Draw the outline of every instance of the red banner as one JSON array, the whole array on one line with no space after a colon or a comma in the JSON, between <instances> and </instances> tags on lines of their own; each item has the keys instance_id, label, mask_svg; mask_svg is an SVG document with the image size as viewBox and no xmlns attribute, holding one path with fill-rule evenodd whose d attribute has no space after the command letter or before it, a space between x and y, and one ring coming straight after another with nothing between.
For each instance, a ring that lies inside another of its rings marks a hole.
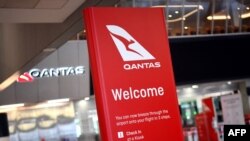
<instances>
[{"instance_id":1,"label":"red banner","mask_svg":"<svg viewBox=\"0 0 250 141\"><path fill-rule=\"evenodd\" d=\"M196 118L196 124L198 132L199 141L218 141L218 133L217 133L215 128L214 125L216 121L215 120L215 113L214 109L213 98L211 97L207 98L202 100L203 113L197 115Z\"/></svg>"},{"instance_id":2,"label":"red banner","mask_svg":"<svg viewBox=\"0 0 250 141\"><path fill-rule=\"evenodd\" d=\"M137 140L152 141L183 141L183 135L174 79L169 46L164 16L164 10L160 8L87 8L83 12L87 35L88 46L95 93L102 140L105 141L133 141Z\"/></svg>"}]
</instances>

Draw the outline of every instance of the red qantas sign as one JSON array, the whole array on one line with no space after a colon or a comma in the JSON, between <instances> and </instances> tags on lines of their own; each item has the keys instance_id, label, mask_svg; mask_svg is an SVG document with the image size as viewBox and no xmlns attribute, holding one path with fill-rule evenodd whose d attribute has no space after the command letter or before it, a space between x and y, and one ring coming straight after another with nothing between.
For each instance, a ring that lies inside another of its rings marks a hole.
<instances>
[{"instance_id":1,"label":"red qantas sign","mask_svg":"<svg viewBox=\"0 0 250 141\"><path fill-rule=\"evenodd\" d=\"M118 50L124 61L132 61L145 60L156 59L137 41L124 29L123 28L116 25L108 25L106 26L110 33L110 34Z\"/></svg>"},{"instance_id":2,"label":"red qantas sign","mask_svg":"<svg viewBox=\"0 0 250 141\"><path fill-rule=\"evenodd\" d=\"M169 47L168 39L166 31L164 16L164 10L159 8L86 8L83 13L87 32L87 38L93 77L94 85L101 135L103 141L135 141L139 140L148 141L183 141L183 135L174 80Z\"/></svg>"},{"instance_id":3,"label":"red qantas sign","mask_svg":"<svg viewBox=\"0 0 250 141\"><path fill-rule=\"evenodd\" d=\"M46 68L42 69L34 68L32 69L28 72L26 72L18 77L17 82L20 83L33 82L34 79L39 78L48 77L46 78L53 77L66 76L75 75L84 74L85 72L85 67L83 66L78 66L74 67L73 66L69 67L65 67L51 68Z\"/></svg>"},{"instance_id":4,"label":"red qantas sign","mask_svg":"<svg viewBox=\"0 0 250 141\"><path fill-rule=\"evenodd\" d=\"M18 83L22 83L31 82L35 79L27 72L25 72L25 73L19 76L17 80Z\"/></svg>"}]
</instances>

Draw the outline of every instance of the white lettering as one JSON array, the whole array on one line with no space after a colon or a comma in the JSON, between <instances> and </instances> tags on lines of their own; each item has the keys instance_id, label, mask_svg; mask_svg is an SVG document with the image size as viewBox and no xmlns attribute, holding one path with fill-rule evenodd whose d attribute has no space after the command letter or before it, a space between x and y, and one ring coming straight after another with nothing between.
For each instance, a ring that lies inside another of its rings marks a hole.
<instances>
[{"instance_id":1,"label":"white lettering","mask_svg":"<svg viewBox=\"0 0 250 141\"><path fill-rule=\"evenodd\" d=\"M40 75L40 70L38 69L31 69L29 73L31 73L29 74L35 78L39 77Z\"/></svg>"},{"instance_id":2,"label":"white lettering","mask_svg":"<svg viewBox=\"0 0 250 141\"><path fill-rule=\"evenodd\" d=\"M129 92L128 91L124 91L123 94L124 99L127 100L130 98Z\"/></svg>"},{"instance_id":3,"label":"white lettering","mask_svg":"<svg viewBox=\"0 0 250 141\"><path fill-rule=\"evenodd\" d=\"M146 89L141 89L140 91L140 95L143 99L144 98L148 95L147 94L145 90Z\"/></svg>"},{"instance_id":4,"label":"white lettering","mask_svg":"<svg viewBox=\"0 0 250 141\"><path fill-rule=\"evenodd\" d=\"M69 67L66 71L66 75L69 76L67 75L72 75L73 74L74 76L75 72L74 69L71 67Z\"/></svg>"},{"instance_id":5,"label":"white lettering","mask_svg":"<svg viewBox=\"0 0 250 141\"><path fill-rule=\"evenodd\" d=\"M122 99L122 89L118 90L118 89L113 90L112 88L112 93L115 100L116 102L118 99Z\"/></svg>"},{"instance_id":6,"label":"white lettering","mask_svg":"<svg viewBox=\"0 0 250 141\"><path fill-rule=\"evenodd\" d=\"M137 99L141 96L139 95L139 93L140 95L139 90L134 90L134 97Z\"/></svg>"},{"instance_id":7,"label":"white lettering","mask_svg":"<svg viewBox=\"0 0 250 141\"><path fill-rule=\"evenodd\" d=\"M145 62L147 63L142 63L128 64L129 63L125 64L124 64L123 68L126 70L142 69L148 69L152 68L150 69L155 68L160 68L161 66L160 62Z\"/></svg>"},{"instance_id":8,"label":"white lettering","mask_svg":"<svg viewBox=\"0 0 250 141\"><path fill-rule=\"evenodd\" d=\"M78 66L76 67L75 68L75 73L76 75L81 74L82 74L86 71L85 70L84 66Z\"/></svg>"},{"instance_id":9,"label":"white lettering","mask_svg":"<svg viewBox=\"0 0 250 141\"><path fill-rule=\"evenodd\" d=\"M50 71L50 76L53 76L58 77L59 75L59 70L57 69L51 68Z\"/></svg>"},{"instance_id":10,"label":"white lettering","mask_svg":"<svg viewBox=\"0 0 250 141\"><path fill-rule=\"evenodd\" d=\"M120 88L118 89L111 89L112 94L115 101L119 101L126 100L134 99L147 98L152 97L163 96L164 94L164 88L162 87L154 88L156 87L149 88L143 89L145 88L139 89L134 89L131 87L130 86L127 90L125 89Z\"/></svg>"},{"instance_id":11,"label":"white lettering","mask_svg":"<svg viewBox=\"0 0 250 141\"><path fill-rule=\"evenodd\" d=\"M128 64L124 64L124 68L125 70L129 70L130 69L130 65Z\"/></svg>"},{"instance_id":12,"label":"white lettering","mask_svg":"<svg viewBox=\"0 0 250 141\"><path fill-rule=\"evenodd\" d=\"M228 132L228 136L232 136L230 135L234 136L234 132L233 129L230 129L229 134Z\"/></svg>"},{"instance_id":13,"label":"white lettering","mask_svg":"<svg viewBox=\"0 0 250 141\"><path fill-rule=\"evenodd\" d=\"M246 129L241 129L241 136L245 136L243 135L246 134Z\"/></svg>"},{"instance_id":14,"label":"white lettering","mask_svg":"<svg viewBox=\"0 0 250 141\"><path fill-rule=\"evenodd\" d=\"M240 129L235 129L235 135L237 136L238 133L240 133Z\"/></svg>"},{"instance_id":15,"label":"white lettering","mask_svg":"<svg viewBox=\"0 0 250 141\"><path fill-rule=\"evenodd\" d=\"M41 69L41 70L36 68L29 71L30 75L34 77L34 78L51 77L65 76L74 75L84 74L85 73L85 69L84 66L78 66L76 67L68 67L52 68L48 68L50 69L44 68L46 69Z\"/></svg>"},{"instance_id":16,"label":"white lettering","mask_svg":"<svg viewBox=\"0 0 250 141\"><path fill-rule=\"evenodd\" d=\"M40 77L49 77L50 76L49 73L48 69L43 69L40 74Z\"/></svg>"},{"instance_id":17,"label":"white lettering","mask_svg":"<svg viewBox=\"0 0 250 141\"><path fill-rule=\"evenodd\" d=\"M67 74L65 73L68 68L69 67L63 67L59 68L59 69L61 73L59 73L63 76L65 76Z\"/></svg>"}]
</instances>

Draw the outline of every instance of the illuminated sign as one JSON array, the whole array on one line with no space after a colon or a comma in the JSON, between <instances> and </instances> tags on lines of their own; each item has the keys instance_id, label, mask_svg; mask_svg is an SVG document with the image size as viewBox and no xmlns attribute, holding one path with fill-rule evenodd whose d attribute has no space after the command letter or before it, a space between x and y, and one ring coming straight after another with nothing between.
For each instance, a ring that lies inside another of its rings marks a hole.
<instances>
[{"instance_id":1,"label":"illuminated sign","mask_svg":"<svg viewBox=\"0 0 250 141\"><path fill-rule=\"evenodd\" d=\"M181 125L181 121L174 80L169 46L164 16L164 9L156 8L106 8L94 7L85 9L83 14L86 28L88 48L94 87L101 136L103 141L135 141L139 140L148 141L183 141L184 138Z\"/></svg>"},{"instance_id":2,"label":"illuminated sign","mask_svg":"<svg viewBox=\"0 0 250 141\"><path fill-rule=\"evenodd\" d=\"M85 67L83 66L77 66L75 67L68 67L50 68L46 68L42 69L36 68L31 69L29 72L26 72L17 79L17 82L22 83L28 82L32 82L33 80L37 78L52 77L67 76L76 75L80 75L85 73Z\"/></svg>"}]
</instances>

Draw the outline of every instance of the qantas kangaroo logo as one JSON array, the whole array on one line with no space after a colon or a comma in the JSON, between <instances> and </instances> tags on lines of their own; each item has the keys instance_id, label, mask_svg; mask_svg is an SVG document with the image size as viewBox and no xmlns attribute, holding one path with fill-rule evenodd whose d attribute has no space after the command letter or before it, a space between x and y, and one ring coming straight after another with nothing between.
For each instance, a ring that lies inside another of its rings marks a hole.
<instances>
[{"instance_id":1,"label":"qantas kangaroo logo","mask_svg":"<svg viewBox=\"0 0 250 141\"><path fill-rule=\"evenodd\" d=\"M17 82L22 83L31 82L35 79L27 72L23 73L25 74L19 76L17 80Z\"/></svg>"},{"instance_id":2,"label":"qantas kangaroo logo","mask_svg":"<svg viewBox=\"0 0 250 141\"><path fill-rule=\"evenodd\" d=\"M121 56L124 61L128 61L145 60L150 60L155 59L141 44L137 41L124 29L116 25L106 25L107 29L108 29L113 40Z\"/></svg>"}]
</instances>

